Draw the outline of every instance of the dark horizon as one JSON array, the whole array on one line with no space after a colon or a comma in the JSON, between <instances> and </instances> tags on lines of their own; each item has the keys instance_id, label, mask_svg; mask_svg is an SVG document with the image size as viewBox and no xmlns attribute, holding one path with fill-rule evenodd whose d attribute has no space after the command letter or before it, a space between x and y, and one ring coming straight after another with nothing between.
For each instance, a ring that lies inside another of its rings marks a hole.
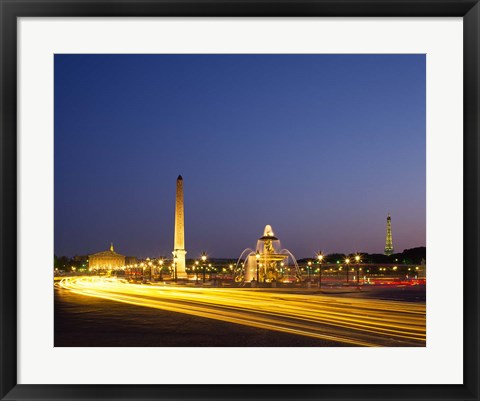
<instances>
[{"instance_id":1,"label":"dark horizon","mask_svg":"<svg viewBox=\"0 0 480 401\"><path fill-rule=\"evenodd\" d=\"M55 55L55 255L60 256L87 255L107 249L112 241L120 254L141 257L170 256L173 246L175 183L178 174L184 178L186 258L195 259L204 250L213 258L237 258L246 247L254 247L265 226L270 224L283 245L299 259L311 257L318 249L330 254L356 252L383 253L387 213L392 215L393 244L396 252L426 245L426 174L425 55Z\"/></svg>"}]
</instances>

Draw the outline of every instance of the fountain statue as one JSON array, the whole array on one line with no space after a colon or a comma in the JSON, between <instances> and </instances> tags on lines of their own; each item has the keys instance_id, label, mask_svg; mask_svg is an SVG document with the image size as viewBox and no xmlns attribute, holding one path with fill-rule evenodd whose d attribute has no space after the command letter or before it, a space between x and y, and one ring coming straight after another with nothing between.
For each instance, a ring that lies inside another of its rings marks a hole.
<instances>
[{"instance_id":1,"label":"fountain statue","mask_svg":"<svg viewBox=\"0 0 480 401\"><path fill-rule=\"evenodd\" d=\"M263 282L292 282L301 281L301 273L296 260L292 253L286 249L281 248L280 240L275 236L270 225L266 225L263 236L258 239L255 250L248 248L242 252L237 262L235 270L235 280L240 283Z\"/></svg>"}]
</instances>

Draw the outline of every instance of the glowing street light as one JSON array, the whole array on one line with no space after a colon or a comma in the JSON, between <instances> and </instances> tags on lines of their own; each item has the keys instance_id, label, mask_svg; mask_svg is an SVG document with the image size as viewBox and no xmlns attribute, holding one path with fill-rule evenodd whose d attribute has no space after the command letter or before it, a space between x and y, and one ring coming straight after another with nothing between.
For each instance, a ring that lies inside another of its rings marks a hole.
<instances>
[{"instance_id":1,"label":"glowing street light","mask_svg":"<svg viewBox=\"0 0 480 401\"><path fill-rule=\"evenodd\" d=\"M257 283L259 283L259 264L260 254L258 250L257 250L255 255L256 259L256 271Z\"/></svg>"},{"instance_id":2,"label":"glowing street light","mask_svg":"<svg viewBox=\"0 0 480 401\"><path fill-rule=\"evenodd\" d=\"M312 264L311 260L310 262L309 260L307 263L308 268L307 266L307 278L309 282L310 280L310 272Z\"/></svg>"},{"instance_id":3,"label":"glowing street light","mask_svg":"<svg viewBox=\"0 0 480 401\"><path fill-rule=\"evenodd\" d=\"M323 253L321 252L320 251L317 255L317 258L319 266L319 279L318 288L321 288L322 284L322 264L324 257Z\"/></svg>"},{"instance_id":4,"label":"glowing street light","mask_svg":"<svg viewBox=\"0 0 480 401\"><path fill-rule=\"evenodd\" d=\"M202 269L203 283L205 283L205 270L206 268L205 263L207 259L206 253L204 252L203 251L201 256L202 264Z\"/></svg>"},{"instance_id":5,"label":"glowing street light","mask_svg":"<svg viewBox=\"0 0 480 401\"><path fill-rule=\"evenodd\" d=\"M174 259L173 257L174 263L174 280L176 284L177 282L177 264L178 258L176 253L174 253Z\"/></svg>"},{"instance_id":6,"label":"glowing street light","mask_svg":"<svg viewBox=\"0 0 480 401\"><path fill-rule=\"evenodd\" d=\"M199 262L197 259L195 262L195 268L194 266L195 272L195 279L197 285L198 282L198 276Z\"/></svg>"},{"instance_id":7,"label":"glowing street light","mask_svg":"<svg viewBox=\"0 0 480 401\"><path fill-rule=\"evenodd\" d=\"M153 262L148 259L150 258L148 258L146 259L150 261L148 263L150 274L150 280L153 280L154 272Z\"/></svg>"},{"instance_id":8,"label":"glowing street light","mask_svg":"<svg viewBox=\"0 0 480 401\"><path fill-rule=\"evenodd\" d=\"M160 268L159 267L160 273L160 281L163 281L163 266L164 262L163 258L158 261Z\"/></svg>"},{"instance_id":9,"label":"glowing street light","mask_svg":"<svg viewBox=\"0 0 480 401\"><path fill-rule=\"evenodd\" d=\"M355 259L357 266L357 286L359 289L359 274L360 270L359 266L361 258L360 255L357 254L355 257Z\"/></svg>"},{"instance_id":10,"label":"glowing street light","mask_svg":"<svg viewBox=\"0 0 480 401\"><path fill-rule=\"evenodd\" d=\"M346 280L348 286L349 280L349 267L350 259L348 258L345 259L346 269Z\"/></svg>"}]
</instances>

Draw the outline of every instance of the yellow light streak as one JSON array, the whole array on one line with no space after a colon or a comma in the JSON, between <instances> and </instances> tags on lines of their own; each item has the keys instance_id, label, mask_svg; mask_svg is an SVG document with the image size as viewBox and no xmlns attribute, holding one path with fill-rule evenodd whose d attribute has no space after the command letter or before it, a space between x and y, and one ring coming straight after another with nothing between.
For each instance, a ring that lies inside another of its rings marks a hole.
<instances>
[{"instance_id":1,"label":"yellow light streak","mask_svg":"<svg viewBox=\"0 0 480 401\"><path fill-rule=\"evenodd\" d=\"M64 279L54 285L81 295L106 299L146 307L186 314L238 324L340 342L358 346L389 346L393 345L414 346L425 346L426 334L425 304L357 298L347 298L314 294L298 294L274 292L262 290L221 288L200 288L152 285L129 284L124 280L94 277L73 277Z\"/></svg>"}]
</instances>

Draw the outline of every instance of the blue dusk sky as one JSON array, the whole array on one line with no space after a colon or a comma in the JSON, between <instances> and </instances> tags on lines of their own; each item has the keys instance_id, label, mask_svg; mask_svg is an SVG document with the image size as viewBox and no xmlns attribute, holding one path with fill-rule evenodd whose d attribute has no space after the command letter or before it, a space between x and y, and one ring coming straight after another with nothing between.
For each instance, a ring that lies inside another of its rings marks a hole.
<instances>
[{"instance_id":1,"label":"blue dusk sky","mask_svg":"<svg viewBox=\"0 0 480 401\"><path fill-rule=\"evenodd\" d=\"M297 258L310 257L317 251L346 253L355 252L384 253L387 212L392 216L393 243L396 251L426 245L426 61L424 55L54 55L55 189L55 254L71 256L106 250L112 240L118 253L140 257L170 256L173 248L175 187L178 174L184 177L185 205L185 233L187 258L196 258L204 250L213 258L237 258L245 247L254 247L266 224L270 224L281 241Z\"/></svg>"}]
</instances>

